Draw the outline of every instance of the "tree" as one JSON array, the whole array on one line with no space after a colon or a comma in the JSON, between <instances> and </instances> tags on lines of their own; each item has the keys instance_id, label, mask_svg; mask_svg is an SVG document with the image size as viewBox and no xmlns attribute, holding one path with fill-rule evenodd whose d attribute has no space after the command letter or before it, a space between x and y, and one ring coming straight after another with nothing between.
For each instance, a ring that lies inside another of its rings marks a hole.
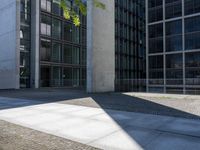
<instances>
[{"instance_id":1,"label":"tree","mask_svg":"<svg viewBox=\"0 0 200 150\"><path fill-rule=\"evenodd\" d=\"M79 26L80 24L80 17L76 10L78 9L82 15L86 16L87 12L87 4L86 6L87 0L74 0L74 2L73 6L69 6L66 0L61 0L60 2L60 6L63 10L63 12L65 19L70 20L71 18L75 26ZM94 6L98 8L105 9L105 5L102 3L98 1L100 0L93 0L94 2Z\"/></svg>"}]
</instances>

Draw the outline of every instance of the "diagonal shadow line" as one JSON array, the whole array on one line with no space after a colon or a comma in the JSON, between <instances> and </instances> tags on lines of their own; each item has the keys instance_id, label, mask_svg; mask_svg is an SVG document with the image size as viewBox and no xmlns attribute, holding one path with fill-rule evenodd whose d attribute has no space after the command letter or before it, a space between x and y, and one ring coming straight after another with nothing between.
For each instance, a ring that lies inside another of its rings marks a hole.
<instances>
[{"instance_id":1,"label":"diagonal shadow line","mask_svg":"<svg viewBox=\"0 0 200 150\"><path fill-rule=\"evenodd\" d=\"M154 102L144 99L119 93L114 93L92 94L88 94L81 90L75 90L67 89L59 90L61 89L55 90L43 89L41 90L7 90L9 91L1 90L0 92L0 96L5 97L6 101L2 101L0 98L0 110L12 108L22 107L41 104L56 102L64 104L71 104L84 106L95 107L99 107L103 109L121 110L122 111L135 112L151 114L156 115L162 115L169 116L186 118L191 119L200 119L200 116L180 110ZM16 103L16 99L11 98L18 98Z\"/></svg>"},{"instance_id":2,"label":"diagonal shadow line","mask_svg":"<svg viewBox=\"0 0 200 150\"><path fill-rule=\"evenodd\" d=\"M119 93L114 93L92 94L88 94L82 91L73 90L63 91L64 93L57 91L58 90L52 91L45 90L40 93L37 90L33 92L24 90L26 91L22 91L4 92L0 91L0 96L4 96L8 97L19 98L18 101L20 101L21 99L21 103L17 103L14 99L8 99L6 103L7 103L7 107L1 108L2 101L0 99L0 110L15 108L28 106L42 104L50 103L54 102L64 104L69 104L85 106L94 107L98 107L102 109L127 133L132 139L136 141L143 147L146 145L142 142L135 139L136 137L129 133L130 131L127 126L126 121L131 121L128 119L119 119L119 115L111 110L117 110L129 112L135 112L147 114L160 115L178 117L190 119L200 119L200 116L180 110L173 108L144 99L133 96L126 95ZM12 104L13 101L17 104ZM22 101L21 98L26 99ZM26 101L28 103L22 103Z\"/></svg>"}]
</instances>

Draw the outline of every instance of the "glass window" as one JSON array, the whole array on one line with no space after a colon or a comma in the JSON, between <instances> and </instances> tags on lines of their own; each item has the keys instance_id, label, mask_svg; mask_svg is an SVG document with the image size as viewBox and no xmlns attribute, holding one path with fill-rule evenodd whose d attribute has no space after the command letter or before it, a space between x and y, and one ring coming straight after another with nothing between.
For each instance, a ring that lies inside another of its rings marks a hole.
<instances>
[{"instance_id":1,"label":"glass window","mask_svg":"<svg viewBox=\"0 0 200 150\"><path fill-rule=\"evenodd\" d=\"M186 75L186 84L189 85L200 85L200 52L193 52L191 53L186 53L185 55L185 59Z\"/></svg>"},{"instance_id":2,"label":"glass window","mask_svg":"<svg viewBox=\"0 0 200 150\"><path fill-rule=\"evenodd\" d=\"M151 22L155 22L158 21L163 20L163 8L161 7L157 7L159 8L154 8L149 10L148 16L149 18L148 19L151 24Z\"/></svg>"},{"instance_id":3,"label":"glass window","mask_svg":"<svg viewBox=\"0 0 200 150\"><path fill-rule=\"evenodd\" d=\"M40 73L40 83L41 87L50 87L50 86L51 77L50 79L51 74L50 67L45 66L41 66Z\"/></svg>"},{"instance_id":4,"label":"glass window","mask_svg":"<svg viewBox=\"0 0 200 150\"><path fill-rule=\"evenodd\" d=\"M182 59L182 54L168 54L170 55L166 55L166 68L182 68L183 64L183 59L182 61L183 57Z\"/></svg>"},{"instance_id":5,"label":"glass window","mask_svg":"<svg viewBox=\"0 0 200 150\"><path fill-rule=\"evenodd\" d=\"M166 51L178 51L182 50L182 20L178 20L176 21L167 22L166 24Z\"/></svg>"},{"instance_id":6,"label":"glass window","mask_svg":"<svg viewBox=\"0 0 200 150\"><path fill-rule=\"evenodd\" d=\"M51 0L41 0L41 9L48 12L51 12Z\"/></svg>"},{"instance_id":7,"label":"glass window","mask_svg":"<svg viewBox=\"0 0 200 150\"><path fill-rule=\"evenodd\" d=\"M185 64L186 67L194 67L192 68L196 67L200 68L200 52L194 52L192 53L186 53Z\"/></svg>"},{"instance_id":8,"label":"glass window","mask_svg":"<svg viewBox=\"0 0 200 150\"><path fill-rule=\"evenodd\" d=\"M52 22L51 24L51 18L47 16L43 15L41 17L41 33L42 35L51 36L51 26Z\"/></svg>"},{"instance_id":9,"label":"glass window","mask_svg":"<svg viewBox=\"0 0 200 150\"><path fill-rule=\"evenodd\" d=\"M169 85L182 85L183 83L183 59L182 54L168 54L170 55L166 55L166 79L167 77L166 84Z\"/></svg>"},{"instance_id":10,"label":"glass window","mask_svg":"<svg viewBox=\"0 0 200 150\"><path fill-rule=\"evenodd\" d=\"M166 19L168 19L176 17L182 16L182 4L181 0L173 0L169 1L166 1L166 10L165 8Z\"/></svg>"},{"instance_id":11,"label":"glass window","mask_svg":"<svg viewBox=\"0 0 200 150\"><path fill-rule=\"evenodd\" d=\"M61 11L60 4L61 0L53 0L52 5L52 11L54 14L61 15Z\"/></svg>"},{"instance_id":12,"label":"glass window","mask_svg":"<svg viewBox=\"0 0 200 150\"><path fill-rule=\"evenodd\" d=\"M198 31L200 31L200 24L199 26L200 22L200 16L196 16L198 17L193 17L185 19L185 33L193 32Z\"/></svg>"},{"instance_id":13,"label":"glass window","mask_svg":"<svg viewBox=\"0 0 200 150\"><path fill-rule=\"evenodd\" d=\"M162 37L163 35L163 25L161 22L160 24L150 25L149 28L149 38L151 38Z\"/></svg>"},{"instance_id":14,"label":"glass window","mask_svg":"<svg viewBox=\"0 0 200 150\"><path fill-rule=\"evenodd\" d=\"M61 62L61 44L57 43L53 43L51 57L51 61L56 62Z\"/></svg>"},{"instance_id":15,"label":"glass window","mask_svg":"<svg viewBox=\"0 0 200 150\"><path fill-rule=\"evenodd\" d=\"M65 23L64 26L64 40L68 41L72 41L72 25L68 23Z\"/></svg>"},{"instance_id":16,"label":"glass window","mask_svg":"<svg viewBox=\"0 0 200 150\"><path fill-rule=\"evenodd\" d=\"M177 35L175 36L170 36L166 37L166 50L167 52L176 51L181 51L182 49L182 35Z\"/></svg>"},{"instance_id":17,"label":"glass window","mask_svg":"<svg viewBox=\"0 0 200 150\"><path fill-rule=\"evenodd\" d=\"M80 44L80 28L79 27L73 26L72 33L72 40L73 42L78 44L79 42Z\"/></svg>"},{"instance_id":18,"label":"glass window","mask_svg":"<svg viewBox=\"0 0 200 150\"><path fill-rule=\"evenodd\" d=\"M200 21L200 16L196 17L193 17L185 19L185 48L186 50L199 49L200 47L200 25L199 27Z\"/></svg>"},{"instance_id":19,"label":"glass window","mask_svg":"<svg viewBox=\"0 0 200 150\"><path fill-rule=\"evenodd\" d=\"M57 87L59 87L61 84L61 68L59 67L52 67L52 78L51 82L52 86Z\"/></svg>"},{"instance_id":20,"label":"glass window","mask_svg":"<svg viewBox=\"0 0 200 150\"><path fill-rule=\"evenodd\" d=\"M75 64L80 64L80 48L78 47L74 47L72 51L72 63Z\"/></svg>"},{"instance_id":21,"label":"glass window","mask_svg":"<svg viewBox=\"0 0 200 150\"><path fill-rule=\"evenodd\" d=\"M163 25L161 22L160 24L150 25L149 28L149 53L156 53L163 52Z\"/></svg>"},{"instance_id":22,"label":"glass window","mask_svg":"<svg viewBox=\"0 0 200 150\"><path fill-rule=\"evenodd\" d=\"M149 59L149 68L152 69L163 69L163 56L161 55L157 56L150 56Z\"/></svg>"},{"instance_id":23,"label":"glass window","mask_svg":"<svg viewBox=\"0 0 200 150\"><path fill-rule=\"evenodd\" d=\"M163 2L163 0L148 0L148 7L151 8L159 6L162 6Z\"/></svg>"},{"instance_id":24,"label":"glass window","mask_svg":"<svg viewBox=\"0 0 200 150\"><path fill-rule=\"evenodd\" d=\"M185 15L190 15L191 14L200 12L200 1L198 0L184 0L185 4L184 3L185 9L184 7L185 11Z\"/></svg>"},{"instance_id":25,"label":"glass window","mask_svg":"<svg viewBox=\"0 0 200 150\"><path fill-rule=\"evenodd\" d=\"M41 61L50 61L51 57L51 41L50 40L42 39L41 40L41 44L40 53L40 57Z\"/></svg>"},{"instance_id":26,"label":"glass window","mask_svg":"<svg viewBox=\"0 0 200 150\"><path fill-rule=\"evenodd\" d=\"M64 45L63 58L64 63L72 64L72 46L68 45Z\"/></svg>"},{"instance_id":27,"label":"glass window","mask_svg":"<svg viewBox=\"0 0 200 150\"><path fill-rule=\"evenodd\" d=\"M70 68L64 68L63 71L63 82L64 86L72 86L72 68L68 67Z\"/></svg>"},{"instance_id":28,"label":"glass window","mask_svg":"<svg viewBox=\"0 0 200 150\"><path fill-rule=\"evenodd\" d=\"M169 35L182 34L182 20L177 20L175 21L167 22L166 25L166 35Z\"/></svg>"},{"instance_id":29,"label":"glass window","mask_svg":"<svg viewBox=\"0 0 200 150\"><path fill-rule=\"evenodd\" d=\"M53 19L52 22L52 37L58 39L62 38L61 37L61 21L57 19Z\"/></svg>"}]
</instances>

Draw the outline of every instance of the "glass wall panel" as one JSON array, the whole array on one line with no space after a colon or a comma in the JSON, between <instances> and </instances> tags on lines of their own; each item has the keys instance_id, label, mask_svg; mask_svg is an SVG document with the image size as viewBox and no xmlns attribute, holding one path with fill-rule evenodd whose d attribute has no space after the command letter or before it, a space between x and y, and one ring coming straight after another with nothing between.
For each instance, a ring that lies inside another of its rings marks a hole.
<instances>
[{"instance_id":1,"label":"glass wall panel","mask_svg":"<svg viewBox=\"0 0 200 150\"><path fill-rule=\"evenodd\" d=\"M72 86L72 68L67 68L65 67L63 71L63 82L64 86Z\"/></svg>"},{"instance_id":2,"label":"glass wall panel","mask_svg":"<svg viewBox=\"0 0 200 150\"><path fill-rule=\"evenodd\" d=\"M182 16L182 0L168 0L164 2L166 3L166 4L165 15L166 15L165 18L168 19Z\"/></svg>"},{"instance_id":3,"label":"glass wall panel","mask_svg":"<svg viewBox=\"0 0 200 150\"><path fill-rule=\"evenodd\" d=\"M174 85L183 84L183 55L181 54L168 54L170 55L166 55L166 79L167 77L166 84L169 85Z\"/></svg>"},{"instance_id":4,"label":"glass wall panel","mask_svg":"<svg viewBox=\"0 0 200 150\"><path fill-rule=\"evenodd\" d=\"M51 18L45 15L42 15L41 18L41 33L42 35L51 36L51 30L52 26L51 28L52 25Z\"/></svg>"},{"instance_id":5,"label":"glass wall panel","mask_svg":"<svg viewBox=\"0 0 200 150\"><path fill-rule=\"evenodd\" d=\"M185 11L185 15L191 15L189 14L199 13L200 11L200 1L198 0L184 0L185 5L184 3L185 9L184 7Z\"/></svg>"},{"instance_id":6,"label":"glass wall panel","mask_svg":"<svg viewBox=\"0 0 200 150\"><path fill-rule=\"evenodd\" d=\"M148 13L149 19L148 17L149 22L154 22L159 21L163 19L163 5L162 7L163 3L162 0L149 0L148 3L148 8L149 6Z\"/></svg>"},{"instance_id":7,"label":"glass wall panel","mask_svg":"<svg viewBox=\"0 0 200 150\"><path fill-rule=\"evenodd\" d=\"M40 53L40 57L41 61L50 61L51 59L51 41L50 40L42 39L41 39L41 44Z\"/></svg>"},{"instance_id":8,"label":"glass wall panel","mask_svg":"<svg viewBox=\"0 0 200 150\"><path fill-rule=\"evenodd\" d=\"M177 20L175 21L167 22L166 25L166 51L178 51L182 50L182 20Z\"/></svg>"},{"instance_id":9,"label":"glass wall panel","mask_svg":"<svg viewBox=\"0 0 200 150\"><path fill-rule=\"evenodd\" d=\"M57 15L61 15L61 11L60 4L61 0L53 0L52 3L52 12Z\"/></svg>"},{"instance_id":10,"label":"glass wall panel","mask_svg":"<svg viewBox=\"0 0 200 150\"><path fill-rule=\"evenodd\" d=\"M64 45L63 58L63 62L65 63L72 64L72 46L66 45Z\"/></svg>"},{"instance_id":11,"label":"glass wall panel","mask_svg":"<svg viewBox=\"0 0 200 150\"><path fill-rule=\"evenodd\" d=\"M61 44L57 43L54 42L52 47L51 60L51 61L56 62L61 62Z\"/></svg>"},{"instance_id":12,"label":"glass wall panel","mask_svg":"<svg viewBox=\"0 0 200 150\"><path fill-rule=\"evenodd\" d=\"M61 21L57 19L53 19L52 22L52 37L56 39L60 39L61 37Z\"/></svg>"},{"instance_id":13,"label":"glass wall panel","mask_svg":"<svg viewBox=\"0 0 200 150\"><path fill-rule=\"evenodd\" d=\"M65 30L64 35L64 40L69 41L71 42L72 40L72 25L68 23L65 23L64 26L64 32Z\"/></svg>"},{"instance_id":14,"label":"glass wall panel","mask_svg":"<svg viewBox=\"0 0 200 150\"><path fill-rule=\"evenodd\" d=\"M157 55L159 56L150 56L149 59L149 84L155 84L160 85L158 84L163 84L164 82L163 78L164 76L163 56L161 55Z\"/></svg>"},{"instance_id":15,"label":"glass wall panel","mask_svg":"<svg viewBox=\"0 0 200 150\"><path fill-rule=\"evenodd\" d=\"M57 87L61 86L61 68L59 67L52 67L52 78L51 82L52 86Z\"/></svg>"},{"instance_id":16,"label":"glass wall panel","mask_svg":"<svg viewBox=\"0 0 200 150\"><path fill-rule=\"evenodd\" d=\"M200 16L196 16L198 17L193 17L185 19L185 48L186 50L199 49L200 47L200 24L199 26L200 22Z\"/></svg>"},{"instance_id":17,"label":"glass wall panel","mask_svg":"<svg viewBox=\"0 0 200 150\"><path fill-rule=\"evenodd\" d=\"M42 83L40 83L42 87L50 87L51 74L51 70L50 67L46 66L41 66L40 73L40 82Z\"/></svg>"},{"instance_id":18,"label":"glass wall panel","mask_svg":"<svg viewBox=\"0 0 200 150\"><path fill-rule=\"evenodd\" d=\"M161 22L160 24L150 25L149 28L149 53L156 53L163 52L163 25Z\"/></svg>"},{"instance_id":19,"label":"glass wall panel","mask_svg":"<svg viewBox=\"0 0 200 150\"><path fill-rule=\"evenodd\" d=\"M51 12L51 0L41 0L41 9L48 12Z\"/></svg>"},{"instance_id":20,"label":"glass wall panel","mask_svg":"<svg viewBox=\"0 0 200 150\"><path fill-rule=\"evenodd\" d=\"M186 53L185 58L186 76L186 84L189 85L200 85L200 52L193 52L191 53Z\"/></svg>"}]
</instances>

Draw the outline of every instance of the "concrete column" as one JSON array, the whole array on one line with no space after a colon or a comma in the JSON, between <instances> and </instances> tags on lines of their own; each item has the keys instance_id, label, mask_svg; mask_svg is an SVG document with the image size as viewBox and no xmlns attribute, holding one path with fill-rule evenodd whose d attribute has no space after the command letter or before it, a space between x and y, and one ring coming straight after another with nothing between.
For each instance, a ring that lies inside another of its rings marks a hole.
<instances>
[{"instance_id":1,"label":"concrete column","mask_svg":"<svg viewBox=\"0 0 200 150\"><path fill-rule=\"evenodd\" d=\"M0 9L0 21L1 19L0 28L0 89L18 89L19 87L19 71L20 65L19 67L20 47L20 0L1 0Z\"/></svg>"},{"instance_id":2,"label":"concrete column","mask_svg":"<svg viewBox=\"0 0 200 150\"><path fill-rule=\"evenodd\" d=\"M40 59L39 58L40 40L40 1L38 0L34 0L32 1L31 2L31 87L34 88L39 88L39 67L40 69L39 63Z\"/></svg>"},{"instance_id":3,"label":"concrete column","mask_svg":"<svg viewBox=\"0 0 200 150\"><path fill-rule=\"evenodd\" d=\"M110 92L114 91L115 69L115 29L114 31L115 25L114 7L115 8L114 0L99 0L106 5L106 9L104 10L94 7L93 2L93 0L88 0L87 3L88 10L87 17L87 92Z\"/></svg>"}]
</instances>

